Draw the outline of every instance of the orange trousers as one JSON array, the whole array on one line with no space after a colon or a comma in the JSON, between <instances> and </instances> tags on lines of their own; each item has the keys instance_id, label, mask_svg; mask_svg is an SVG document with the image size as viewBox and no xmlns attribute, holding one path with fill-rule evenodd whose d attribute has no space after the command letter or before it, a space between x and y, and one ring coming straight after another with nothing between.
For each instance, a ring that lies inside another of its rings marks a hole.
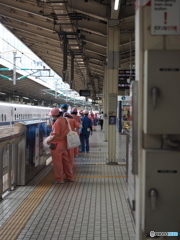
<instances>
[{"instance_id":1,"label":"orange trousers","mask_svg":"<svg viewBox=\"0 0 180 240\"><path fill-rule=\"evenodd\" d=\"M77 156L79 153L79 147L75 147L77 148L74 148L74 156Z\"/></svg>"},{"instance_id":2,"label":"orange trousers","mask_svg":"<svg viewBox=\"0 0 180 240\"><path fill-rule=\"evenodd\" d=\"M55 150L51 150L52 161L53 163L53 168L54 172L55 180L61 182L63 181L63 170L65 174L67 179L72 180L74 180L72 173L72 169L70 163L67 150L64 150L64 151L58 148L58 143L57 146Z\"/></svg>"},{"instance_id":3,"label":"orange trousers","mask_svg":"<svg viewBox=\"0 0 180 240\"><path fill-rule=\"evenodd\" d=\"M70 149L68 149L68 155L71 168L72 171L74 164L74 148Z\"/></svg>"}]
</instances>

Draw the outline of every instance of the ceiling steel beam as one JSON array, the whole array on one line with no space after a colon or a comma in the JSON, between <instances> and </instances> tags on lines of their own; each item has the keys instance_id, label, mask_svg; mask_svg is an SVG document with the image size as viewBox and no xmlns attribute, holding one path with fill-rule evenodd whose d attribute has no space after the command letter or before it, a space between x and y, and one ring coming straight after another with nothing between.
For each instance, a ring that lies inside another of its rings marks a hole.
<instances>
[{"instance_id":1,"label":"ceiling steel beam","mask_svg":"<svg viewBox=\"0 0 180 240\"><path fill-rule=\"evenodd\" d=\"M97 53L86 51L88 52L84 51L84 55L87 60L92 59L97 59L95 60L104 62L106 58L102 56L95 54Z\"/></svg>"},{"instance_id":2,"label":"ceiling steel beam","mask_svg":"<svg viewBox=\"0 0 180 240\"><path fill-rule=\"evenodd\" d=\"M111 0L111 14L110 19L114 19L112 20L117 19L119 19L119 14L120 10L121 0L118 0L119 4L118 2L118 7L115 11L115 4L116 0Z\"/></svg>"},{"instance_id":3,"label":"ceiling steel beam","mask_svg":"<svg viewBox=\"0 0 180 240\"><path fill-rule=\"evenodd\" d=\"M102 4L97 3L92 1L90 2L86 2L83 0L78 0L74 1L69 1L69 4L68 2L67 7L71 10L79 12L91 17L92 17L105 21L107 21L109 14L109 6L106 6Z\"/></svg>"},{"instance_id":4,"label":"ceiling steel beam","mask_svg":"<svg viewBox=\"0 0 180 240\"><path fill-rule=\"evenodd\" d=\"M53 24L48 22L42 21L38 19L37 20L32 17L33 18L29 18L27 15L26 17L16 13L17 12L10 13L12 12L6 12L2 10L4 9L0 9L0 15L8 18L13 21L20 22L21 24L22 25L27 26L27 25L31 28L38 28L42 31L47 31L51 33L52 34L56 33L54 32L59 32L59 26L55 26L55 30L53 27Z\"/></svg>"},{"instance_id":5,"label":"ceiling steel beam","mask_svg":"<svg viewBox=\"0 0 180 240\"><path fill-rule=\"evenodd\" d=\"M106 36L107 34L107 24L99 23L101 22L96 21L80 20L82 21L78 21L77 27L79 28L77 29L82 29L87 31L90 32L94 33L101 36Z\"/></svg>"},{"instance_id":6,"label":"ceiling steel beam","mask_svg":"<svg viewBox=\"0 0 180 240\"><path fill-rule=\"evenodd\" d=\"M21 22L19 22L14 19L14 20L10 22L8 21L1 20L2 24L8 27L20 29L22 31L30 32L38 36L41 36L45 38L51 39L53 42L53 40L58 41L60 42L59 38L57 34L53 34L53 32L49 32L37 27L38 26L31 26L31 27L28 25L21 24Z\"/></svg>"},{"instance_id":7,"label":"ceiling steel beam","mask_svg":"<svg viewBox=\"0 0 180 240\"><path fill-rule=\"evenodd\" d=\"M9 9L14 9L18 11L21 11L25 13L29 13L38 16L42 16L42 11L43 13L44 9L43 5L38 7L36 3L32 4L27 1L23 1L5 0L1 0L0 2L0 6L5 6L11 8ZM50 15L52 11L52 7L47 5L46 6L45 11L47 12L45 13ZM48 18L51 19L53 18ZM45 5L45 2L44 3Z\"/></svg>"},{"instance_id":8,"label":"ceiling steel beam","mask_svg":"<svg viewBox=\"0 0 180 240\"><path fill-rule=\"evenodd\" d=\"M86 51L91 51L96 53L105 57L106 55L106 49L104 48L100 48L94 45L90 44L86 44L85 52Z\"/></svg>"},{"instance_id":9,"label":"ceiling steel beam","mask_svg":"<svg viewBox=\"0 0 180 240\"><path fill-rule=\"evenodd\" d=\"M88 52L93 53L97 56L96 58L98 59L98 55L99 56L106 58L106 54L97 52L92 49L88 48L86 48L85 51L85 53L89 54L88 53Z\"/></svg>"},{"instance_id":10,"label":"ceiling steel beam","mask_svg":"<svg viewBox=\"0 0 180 240\"><path fill-rule=\"evenodd\" d=\"M41 38L36 36L36 35L33 36L30 34L23 32L16 31L16 36L23 42L24 42L28 41L38 45L42 45L47 47L52 50L56 51L60 53L62 53L62 48L61 50L60 45L58 41L57 40L57 44L54 40L54 42L50 42L48 39L48 41L45 39L41 37Z\"/></svg>"}]
</instances>

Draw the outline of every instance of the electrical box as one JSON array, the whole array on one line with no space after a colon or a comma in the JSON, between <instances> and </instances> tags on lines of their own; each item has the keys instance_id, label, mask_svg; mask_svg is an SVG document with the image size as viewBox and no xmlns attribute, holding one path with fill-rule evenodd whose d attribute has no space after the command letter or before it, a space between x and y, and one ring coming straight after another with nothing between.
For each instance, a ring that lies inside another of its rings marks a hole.
<instances>
[{"instance_id":1,"label":"electrical box","mask_svg":"<svg viewBox=\"0 0 180 240\"><path fill-rule=\"evenodd\" d=\"M144 175L142 181L143 188L142 215L143 223L142 227L145 234L150 233L150 231L161 232L178 232L180 229L180 216L179 212L180 206L180 193L179 189L180 177L180 151L154 150L143 150L143 173Z\"/></svg>"},{"instance_id":2,"label":"electrical box","mask_svg":"<svg viewBox=\"0 0 180 240\"><path fill-rule=\"evenodd\" d=\"M143 127L144 133L149 134L180 134L180 113L179 109L180 95L180 51L176 50L149 50L145 52L145 58L144 85L144 122Z\"/></svg>"}]
</instances>

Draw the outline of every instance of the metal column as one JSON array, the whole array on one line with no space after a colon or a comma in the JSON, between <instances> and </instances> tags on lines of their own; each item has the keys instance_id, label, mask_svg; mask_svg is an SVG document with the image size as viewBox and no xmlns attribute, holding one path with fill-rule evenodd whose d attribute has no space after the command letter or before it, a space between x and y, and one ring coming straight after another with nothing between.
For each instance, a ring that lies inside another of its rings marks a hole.
<instances>
[{"instance_id":1,"label":"metal column","mask_svg":"<svg viewBox=\"0 0 180 240\"><path fill-rule=\"evenodd\" d=\"M66 80L67 76L67 45L68 41L67 38L66 33L64 33L63 38L63 79L64 83L67 79Z\"/></svg>"},{"instance_id":2,"label":"metal column","mask_svg":"<svg viewBox=\"0 0 180 240\"><path fill-rule=\"evenodd\" d=\"M107 79L108 85L107 83L108 100L109 98L108 105L108 164L117 164L116 159L116 135L117 131L116 124L117 114L117 110L118 82L118 71L120 63L119 54L120 34L120 30L118 26L117 28L117 22L113 20L108 20L107 39L108 62L107 67ZM114 123L112 125L110 119L114 119Z\"/></svg>"},{"instance_id":3,"label":"metal column","mask_svg":"<svg viewBox=\"0 0 180 240\"><path fill-rule=\"evenodd\" d=\"M71 74L70 87L72 90L74 87L74 55L72 51L71 56Z\"/></svg>"},{"instance_id":4,"label":"metal column","mask_svg":"<svg viewBox=\"0 0 180 240\"><path fill-rule=\"evenodd\" d=\"M103 126L104 136L104 142L107 142L108 140L108 116L107 118L108 114L108 92L107 87L108 89L107 82L107 67L105 64L104 69L104 78L103 93L103 103L104 109L103 107L104 117L104 122Z\"/></svg>"}]
</instances>

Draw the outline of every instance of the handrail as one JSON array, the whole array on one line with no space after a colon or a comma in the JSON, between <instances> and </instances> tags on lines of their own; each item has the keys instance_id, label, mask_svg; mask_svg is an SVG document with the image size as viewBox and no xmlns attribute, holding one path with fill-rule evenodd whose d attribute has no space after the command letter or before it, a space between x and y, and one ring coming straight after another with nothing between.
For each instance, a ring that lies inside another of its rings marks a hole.
<instances>
[{"instance_id":1,"label":"handrail","mask_svg":"<svg viewBox=\"0 0 180 240\"><path fill-rule=\"evenodd\" d=\"M24 132L16 134L6 136L4 137L0 137L0 142L4 141L15 138L20 137L25 134L24 133Z\"/></svg>"}]
</instances>

